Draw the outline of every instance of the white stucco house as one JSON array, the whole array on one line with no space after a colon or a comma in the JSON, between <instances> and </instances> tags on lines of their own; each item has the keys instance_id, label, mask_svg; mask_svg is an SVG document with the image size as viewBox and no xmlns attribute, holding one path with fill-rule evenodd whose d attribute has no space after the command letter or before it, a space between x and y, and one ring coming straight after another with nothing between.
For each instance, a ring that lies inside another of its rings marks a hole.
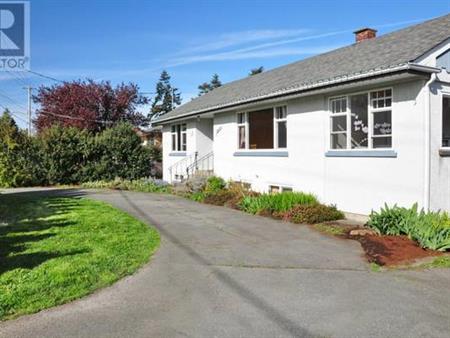
<instances>
[{"instance_id":1,"label":"white stucco house","mask_svg":"<svg viewBox=\"0 0 450 338\"><path fill-rule=\"evenodd\" d=\"M409 206L416 202L426 209L450 209L450 14L429 21L378 37L375 30L367 28L356 31L356 42L351 45L227 84L191 101L160 117L157 123L163 126L163 178L168 181L179 180L198 171L213 173L224 178L247 183L256 191L277 191L288 190L312 192L324 203L335 204L343 211L360 214L367 214L387 203Z\"/></svg>"}]
</instances>

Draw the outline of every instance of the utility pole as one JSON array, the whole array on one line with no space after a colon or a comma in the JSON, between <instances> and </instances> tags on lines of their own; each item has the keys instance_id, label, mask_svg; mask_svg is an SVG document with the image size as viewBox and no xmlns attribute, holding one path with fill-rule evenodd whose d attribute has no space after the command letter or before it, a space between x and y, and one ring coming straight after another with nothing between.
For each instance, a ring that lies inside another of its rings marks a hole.
<instances>
[{"instance_id":1,"label":"utility pole","mask_svg":"<svg viewBox=\"0 0 450 338\"><path fill-rule=\"evenodd\" d=\"M28 98L28 120L28 135L31 136L31 131L32 121L31 123L32 108L31 103L32 105L32 91L33 87L29 86L27 86L23 88L23 89L27 90Z\"/></svg>"}]
</instances>

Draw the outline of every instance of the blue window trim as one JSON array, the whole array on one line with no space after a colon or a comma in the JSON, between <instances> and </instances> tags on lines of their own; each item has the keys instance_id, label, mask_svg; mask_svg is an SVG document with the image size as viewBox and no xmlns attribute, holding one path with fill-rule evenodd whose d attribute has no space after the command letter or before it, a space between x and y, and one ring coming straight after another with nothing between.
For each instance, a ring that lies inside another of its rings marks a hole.
<instances>
[{"instance_id":1,"label":"blue window trim","mask_svg":"<svg viewBox=\"0 0 450 338\"><path fill-rule=\"evenodd\" d=\"M355 150L340 151L338 150L330 150L325 153L326 158L327 157L360 157L391 158L395 158L397 157L397 153L393 150L363 150L365 151Z\"/></svg>"},{"instance_id":2,"label":"blue window trim","mask_svg":"<svg viewBox=\"0 0 450 338\"><path fill-rule=\"evenodd\" d=\"M234 152L233 156L240 157L288 157L288 151L238 151Z\"/></svg>"},{"instance_id":3,"label":"blue window trim","mask_svg":"<svg viewBox=\"0 0 450 338\"><path fill-rule=\"evenodd\" d=\"M450 149L448 148L441 148L440 147L439 152L440 157L450 157Z\"/></svg>"},{"instance_id":4,"label":"blue window trim","mask_svg":"<svg viewBox=\"0 0 450 338\"><path fill-rule=\"evenodd\" d=\"M170 155L168 156L177 156L182 157L186 156L186 152L172 152L168 154Z\"/></svg>"}]
</instances>

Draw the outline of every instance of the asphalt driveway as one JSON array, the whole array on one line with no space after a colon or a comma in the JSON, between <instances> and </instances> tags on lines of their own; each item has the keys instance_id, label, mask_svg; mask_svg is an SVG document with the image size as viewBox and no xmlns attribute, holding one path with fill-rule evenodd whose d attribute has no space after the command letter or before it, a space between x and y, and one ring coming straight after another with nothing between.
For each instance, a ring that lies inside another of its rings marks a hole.
<instances>
[{"instance_id":1,"label":"asphalt driveway","mask_svg":"<svg viewBox=\"0 0 450 338\"><path fill-rule=\"evenodd\" d=\"M12 321L0 323L0 337L292 337L450 337L450 270L371 272L358 243L329 237L305 227L249 215L225 208L205 205L168 195L107 191L87 194L94 198L108 202L157 227L162 236L161 246L152 261L132 276L81 300Z\"/></svg>"}]
</instances>

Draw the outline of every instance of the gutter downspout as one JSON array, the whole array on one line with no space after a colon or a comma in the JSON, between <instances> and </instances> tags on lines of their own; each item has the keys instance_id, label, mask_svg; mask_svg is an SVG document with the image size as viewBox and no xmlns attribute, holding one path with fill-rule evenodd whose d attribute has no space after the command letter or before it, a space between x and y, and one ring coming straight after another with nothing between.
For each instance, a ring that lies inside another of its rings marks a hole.
<instances>
[{"instance_id":1,"label":"gutter downspout","mask_svg":"<svg viewBox=\"0 0 450 338\"><path fill-rule=\"evenodd\" d=\"M425 84L426 93L425 98L425 124L424 128L425 140L424 144L425 148L425 157L424 180L424 209L428 212L430 208L431 176L431 129L431 92L430 85L437 79L436 73L432 73L430 78Z\"/></svg>"}]
</instances>

